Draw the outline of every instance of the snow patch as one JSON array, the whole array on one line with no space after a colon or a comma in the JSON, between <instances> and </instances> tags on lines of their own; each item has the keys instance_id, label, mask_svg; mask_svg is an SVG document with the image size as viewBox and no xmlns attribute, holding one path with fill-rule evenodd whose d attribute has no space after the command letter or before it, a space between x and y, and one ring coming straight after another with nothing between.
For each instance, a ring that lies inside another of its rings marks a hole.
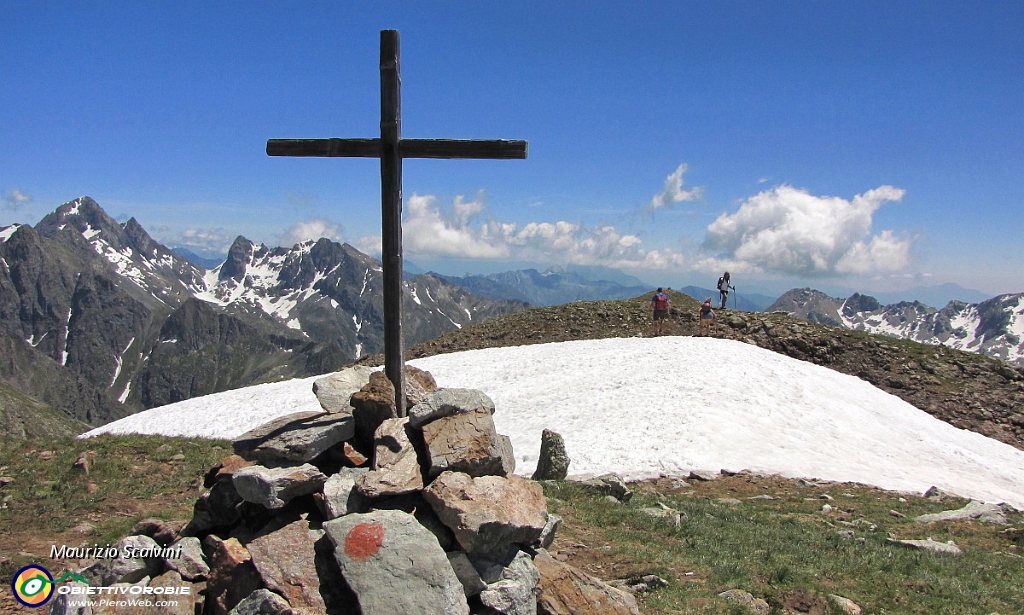
<instances>
[{"instance_id":1,"label":"snow patch","mask_svg":"<svg viewBox=\"0 0 1024 615\"><path fill-rule=\"evenodd\" d=\"M125 354L135 341L135 337L132 337L122 352L115 358L116 364L114 373L109 387L113 387L122 370L123 360Z\"/></svg>"},{"instance_id":2,"label":"snow patch","mask_svg":"<svg viewBox=\"0 0 1024 615\"><path fill-rule=\"evenodd\" d=\"M0 229L0 243L6 242L14 233L19 227L20 229L21 224L13 224L13 225L1 228Z\"/></svg>"},{"instance_id":3,"label":"snow patch","mask_svg":"<svg viewBox=\"0 0 1024 615\"><path fill-rule=\"evenodd\" d=\"M118 396L118 401L123 404L127 399L130 394L131 386L132 382L130 380L126 385L125 389L119 397Z\"/></svg>"},{"instance_id":4,"label":"snow patch","mask_svg":"<svg viewBox=\"0 0 1024 615\"><path fill-rule=\"evenodd\" d=\"M531 475L542 430L548 427L564 436L573 474L615 472L628 479L665 475L678 476L695 469L742 468L788 476L859 482L893 490L922 492L932 485L952 494L1024 508L1024 452L971 431L960 430L855 377L732 340L667 336L579 341L457 352L409 362L432 373L440 386L480 388L495 401L497 431L510 437L518 454L517 474ZM282 415L303 410L320 411L310 377L219 393L144 411L88 432L85 437L106 433L144 433L230 439ZM742 385L729 390L729 403L723 404L721 382L733 381L742 373ZM692 369L691 357L703 358L701 370ZM648 361L651 355L679 360Z\"/></svg>"}]
</instances>

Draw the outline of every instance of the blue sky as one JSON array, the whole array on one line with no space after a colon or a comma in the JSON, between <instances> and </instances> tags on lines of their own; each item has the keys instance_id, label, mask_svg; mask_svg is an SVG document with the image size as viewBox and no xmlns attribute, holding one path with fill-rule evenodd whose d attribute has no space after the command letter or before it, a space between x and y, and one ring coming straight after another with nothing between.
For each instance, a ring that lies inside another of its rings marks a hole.
<instances>
[{"instance_id":1,"label":"blue sky","mask_svg":"<svg viewBox=\"0 0 1024 615\"><path fill-rule=\"evenodd\" d=\"M526 161L405 161L404 172L406 260L453 274L572 263L615 266L658 285L712 285L723 269L748 288L780 291L797 285L881 292L951 282L992 294L1024 291L1024 190L1024 4L1017 2L646 2L374 3L367 7L341 2L42 2L0 3L0 224L32 223L65 201L88 194L119 220L134 216L160 242L222 252L238 234L273 246L324 235L373 253L380 240L379 168L375 160L269 158L264 149L268 138L369 137L379 136L379 30L400 30L403 136L415 138L528 139Z\"/></svg>"}]
</instances>

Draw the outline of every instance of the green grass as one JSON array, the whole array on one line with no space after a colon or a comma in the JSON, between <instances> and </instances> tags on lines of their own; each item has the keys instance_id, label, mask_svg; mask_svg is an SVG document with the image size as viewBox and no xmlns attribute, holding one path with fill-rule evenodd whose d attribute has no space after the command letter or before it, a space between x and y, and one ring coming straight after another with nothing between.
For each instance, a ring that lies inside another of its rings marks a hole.
<instances>
[{"instance_id":1,"label":"green grass","mask_svg":"<svg viewBox=\"0 0 1024 615\"><path fill-rule=\"evenodd\" d=\"M628 504L613 504L594 490L569 482L544 483L550 511L565 518L550 551L592 575L606 580L653 573L667 580L670 586L637 595L645 615L676 613L711 615L749 613L717 596L727 589L739 588L767 601L775 614L802 602L825 615L841 613L827 598L830 593L848 597L870 614L1024 615L1024 516L1015 512L1010 526L962 522L925 525L913 522L916 515L961 507L966 501L954 499L938 502L854 484L801 485L789 479L740 475L675 490L666 480L632 486L637 493ZM147 516L182 522L189 520L206 471L231 451L228 442L140 436L105 436L93 439L19 440L0 437L0 475L12 480L0 489L0 502L9 497L6 508L0 508L0 580L5 580L26 563L45 563L49 545L107 544L125 535L135 523ZM889 543L888 538L954 540L965 554L956 556L917 551ZM661 503L685 514L679 526L640 511ZM96 459L88 476L71 466L80 452L93 450ZM94 527L86 536L75 532L83 521ZM719 503L720 497L740 500L739 504ZM830 513L821 512L826 502L835 509ZM839 531L853 532L852 539L840 536ZM775 499L747 499L764 494Z\"/></svg>"},{"instance_id":2,"label":"green grass","mask_svg":"<svg viewBox=\"0 0 1024 615\"><path fill-rule=\"evenodd\" d=\"M669 587L641 595L644 614L673 613L715 614L732 612L734 607L716 594L737 587L767 601L775 613L781 613L788 602L801 597L817 601L824 612L841 613L826 597L835 593L855 601L868 614L1008 614L1024 612L1024 564L1011 546L1021 538L1000 533L1007 526L961 522L926 525L913 522L913 516L963 506L964 500L949 500L939 503L908 495L902 503L899 495L861 486L831 485L832 505L840 512L822 513L821 487L796 488L790 493L770 493L776 500L742 500L740 505L720 504L716 500L729 494L637 494L628 505L610 503L601 495L572 483L547 483L545 490L555 500L550 509L565 518L565 527L551 550L564 549L572 563L572 542L579 540L605 556L581 561L591 574L610 567L619 576L657 574L670 582ZM902 539L931 537L939 541L954 540L965 552L961 557L914 550L886 541L890 534ZM679 527L640 511L660 502L685 514ZM853 539L840 536L839 531L853 531ZM895 510L906 517L895 517L888 511Z\"/></svg>"},{"instance_id":3,"label":"green grass","mask_svg":"<svg viewBox=\"0 0 1024 615\"><path fill-rule=\"evenodd\" d=\"M8 577L21 565L40 561L42 553L48 554L49 545L106 544L126 535L135 523L146 517L185 521L189 520L205 471L230 452L231 444L225 441L139 436L104 436L85 440L70 437L55 439L28 439L0 438L0 476L11 480L0 491L0 576ZM94 460L89 474L72 466L81 452L92 451ZM83 522L91 526L87 533L68 532Z\"/></svg>"}]
</instances>

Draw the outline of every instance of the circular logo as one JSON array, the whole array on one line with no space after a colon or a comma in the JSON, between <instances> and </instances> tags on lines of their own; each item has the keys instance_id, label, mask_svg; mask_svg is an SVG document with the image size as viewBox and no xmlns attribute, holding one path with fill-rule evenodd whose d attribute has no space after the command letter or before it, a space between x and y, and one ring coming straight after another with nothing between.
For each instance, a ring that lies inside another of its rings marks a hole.
<instances>
[{"instance_id":1,"label":"circular logo","mask_svg":"<svg viewBox=\"0 0 1024 615\"><path fill-rule=\"evenodd\" d=\"M13 594L20 603L29 607L40 607L47 603L54 593L54 583L53 578L47 569L33 564L21 568L14 577L11 584Z\"/></svg>"}]
</instances>

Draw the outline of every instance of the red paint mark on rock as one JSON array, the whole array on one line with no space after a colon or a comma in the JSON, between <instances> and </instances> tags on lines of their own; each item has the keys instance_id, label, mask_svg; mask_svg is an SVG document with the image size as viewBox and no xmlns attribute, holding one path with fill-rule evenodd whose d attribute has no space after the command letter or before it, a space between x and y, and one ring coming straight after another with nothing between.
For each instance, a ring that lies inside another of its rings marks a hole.
<instances>
[{"instance_id":1,"label":"red paint mark on rock","mask_svg":"<svg viewBox=\"0 0 1024 615\"><path fill-rule=\"evenodd\" d=\"M344 552L351 559L357 562L362 562L376 554L380 549L386 529L379 523L375 522L359 523L351 529L346 536L344 546Z\"/></svg>"}]
</instances>

